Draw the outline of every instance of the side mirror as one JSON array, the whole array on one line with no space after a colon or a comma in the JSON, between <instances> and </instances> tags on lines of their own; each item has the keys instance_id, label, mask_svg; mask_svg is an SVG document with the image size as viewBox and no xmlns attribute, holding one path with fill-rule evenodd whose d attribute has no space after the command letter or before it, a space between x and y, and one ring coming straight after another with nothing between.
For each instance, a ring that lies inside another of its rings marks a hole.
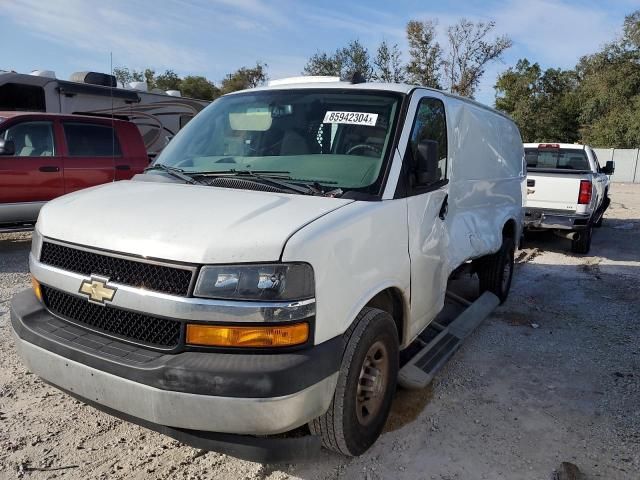
<instances>
[{"instance_id":1,"label":"side mirror","mask_svg":"<svg viewBox=\"0 0 640 480\"><path fill-rule=\"evenodd\" d=\"M438 168L439 159L438 158L438 142L433 140L423 140L417 145L416 172L416 180L418 185L428 185L434 183L440 179Z\"/></svg>"},{"instance_id":2,"label":"side mirror","mask_svg":"<svg viewBox=\"0 0 640 480\"><path fill-rule=\"evenodd\" d=\"M5 155L10 156L15 154L15 145L13 141L14 140L8 140L0 139L0 155Z\"/></svg>"},{"instance_id":3,"label":"side mirror","mask_svg":"<svg viewBox=\"0 0 640 480\"><path fill-rule=\"evenodd\" d=\"M613 174L615 170L615 165L614 161L607 161L605 166L606 167L602 168L602 173L606 174L607 175L613 175Z\"/></svg>"}]
</instances>

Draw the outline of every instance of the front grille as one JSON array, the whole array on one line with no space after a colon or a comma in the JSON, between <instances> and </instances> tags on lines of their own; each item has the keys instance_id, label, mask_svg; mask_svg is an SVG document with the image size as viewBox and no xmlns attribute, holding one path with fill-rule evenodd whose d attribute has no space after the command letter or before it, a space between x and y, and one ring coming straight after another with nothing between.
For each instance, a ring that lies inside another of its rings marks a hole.
<instances>
[{"instance_id":1,"label":"front grille","mask_svg":"<svg viewBox=\"0 0 640 480\"><path fill-rule=\"evenodd\" d=\"M69 247L45 241L42 246L40 261L45 264L66 270L86 275L96 274L109 278L110 281L118 283L174 295L184 296L188 294L193 272L186 269L147 263L105 255Z\"/></svg>"},{"instance_id":2,"label":"front grille","mask_svg":"<svg viewBox=\"0 0 640 480\"><path fill-rule=\"evenodd\" d=\"M173 348L177 346L180 340L182 322L174 320L160 318L134 312L119 309L108 305L102 306L91 303L88 300L42 285L43 301L50 311L64 319L89 327L95 330L114 335L138 343L142 343L161 348Z\"/></svg>"}]
</instances>

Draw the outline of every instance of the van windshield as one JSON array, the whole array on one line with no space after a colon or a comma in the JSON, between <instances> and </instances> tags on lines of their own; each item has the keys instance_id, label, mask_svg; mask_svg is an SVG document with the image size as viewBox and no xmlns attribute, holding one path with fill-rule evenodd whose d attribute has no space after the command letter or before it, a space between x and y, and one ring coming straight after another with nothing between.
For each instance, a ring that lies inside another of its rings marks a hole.
<instances>
[{"instance_id":1,"label":"van windshield","mask_svg":"<svg viewBox=\"0 0 640 480\"><path fill-rule=\"evenodd\" d=\"M525 155L527 166L527 170L540 170L557 169L573 171L590 171L590 165L584 149L576 149L552 148L548 149L536 148L526 148Z\"/></svg>"},{"instance_id":2,"label":"van windshield","mask_svg":"<svg viewBox=\"0 0 640 480\"><path fill-rule=\"evenodd\" d=\"M291 182L316 183L346 190L362 190L373 194L379 189L390 148L401 99L401 95L384 92L352 92L334 89L306 89L248 92L222 97L200 113L172 139L154 163L179 169L186 174L244 171L281 174Z\"/></svg>"}]
</instances>

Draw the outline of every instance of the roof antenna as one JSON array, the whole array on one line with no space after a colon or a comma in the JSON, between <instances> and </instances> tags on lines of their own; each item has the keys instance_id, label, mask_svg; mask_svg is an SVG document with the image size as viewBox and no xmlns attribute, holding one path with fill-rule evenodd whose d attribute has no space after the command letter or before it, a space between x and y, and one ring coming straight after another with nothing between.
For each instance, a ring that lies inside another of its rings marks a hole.
<instances>
[{"instance_id":1,"label":"roof antenna","mask_svg":"<svg viewBox=\"0 0 640 480\"><path fill-rule=\"evenodd\" d=\"M357 84L366 83L366 79L363 74L359 71L355 71L351 76L350 81L351 84Z\"/></svg>"},{"instance_id":2,"label":"roof antenna","mask_svg":"<svg viewBox=\"0 0 640 480\"><path fill-rule=\"evenodd\" d=\"M115 174L116 171L115 166L116 161L115 158L115 135L114 114L113 91L114 86L113 83L114 78L113 75L113 55L111 50L110 55L110 73L111 77L109 81L110 87L111 114L111 120L112 142L112 159L114 171L113 183L116 181Z\"/></svg>"}]
</instances>

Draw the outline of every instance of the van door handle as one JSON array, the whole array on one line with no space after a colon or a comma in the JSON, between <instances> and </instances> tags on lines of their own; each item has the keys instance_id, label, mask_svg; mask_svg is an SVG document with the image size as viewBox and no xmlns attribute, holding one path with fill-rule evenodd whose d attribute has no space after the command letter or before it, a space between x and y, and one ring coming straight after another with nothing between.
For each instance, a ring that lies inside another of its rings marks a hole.
<instances>
[{"instance_id":1,"label":"van door handle","mask_svg":"<svg viewBox=\"0 0 640 480\"><path fill-rule=\"evenodd\" d=\"M440 210L438 215L440 219L444 221L447 215L448 211L448 195L446 195L444 199Z\"/></svg>"},{"instance_id":2,"label":"van door handle","mask_svg":"<svg viewBox=\"0 0 640 480\"><path fill-rule=\"evenodd\" d=\"M131 169L129 165L116 165L115 169L117 170L121 170L126 171L124 170L129 170Z\"/></svg>"},{"instance_id":3,"label":"van door handle","mask_svg":"<svg viewBox=\"0 0 640 480\"><path fill-rule=\"evenodd\" d=\"M534 187L535 185L535 180L533 179L528 179L527 182L527 187Z\"/></svg>"},{"instance_id":4,"label":"van door handle","mask_svg":"<svg viewBox=\"0 0 640 480\"><path fill-rule=\"evenodd\" d=\"M39 171L44 172L59 172L60 170L60 168L56 166L41 166L40 168L39 166Z\"/></svg>"}]
</instances>

